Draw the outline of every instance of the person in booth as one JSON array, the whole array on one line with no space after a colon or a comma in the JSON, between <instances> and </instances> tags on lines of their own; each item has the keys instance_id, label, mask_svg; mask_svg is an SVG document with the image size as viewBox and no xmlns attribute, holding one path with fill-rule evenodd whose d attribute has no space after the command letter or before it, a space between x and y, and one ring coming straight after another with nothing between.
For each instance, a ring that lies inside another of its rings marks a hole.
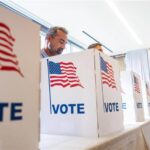
<instances>
[{"instance_id":1,"label":"person in booth","mask_svg":"<svg viewBox=\"0 0 150 150\"><path fill-rule=\"evenodd\" d=\"M64 27L60 27L56 26L55 27L51 27L48 31L45 38L45 44L44 49L43 47L40 53L41 53L41 58L44 58L57 55L61 54L65 48L66 42L67 44L68 36L67 38L68 34L68 32Z\"/></svg>"},{"instance_id":2,"label":"person in booth","mask_svg":"<svg viewBox=\"0 0 150 150\"><path fill-rule=\"evenodd\" d=\"M102 45L99 43L95 43L90 45L89 44L88 49L90 49L94 48L101 52L103 52Z\"/></svg>"}]
</instances>

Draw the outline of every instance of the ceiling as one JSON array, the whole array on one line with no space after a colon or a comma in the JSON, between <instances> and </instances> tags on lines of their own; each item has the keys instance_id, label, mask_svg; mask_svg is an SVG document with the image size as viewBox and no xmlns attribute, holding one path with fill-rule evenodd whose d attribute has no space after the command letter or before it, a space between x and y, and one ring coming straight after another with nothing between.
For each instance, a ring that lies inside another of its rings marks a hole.
<instances>
[{"instance_id":1,"label":"ceiling","mask_svg":"<svg viewBox=\"0 0 150 150\"><path fill-rule=\"evenodd\" d=\"M41 18L47 22L53 25L58 25L66 27L68 30L70 35L81 42L85 48L90 44L95 42L94 40L82 32L84 31L114 52L110 54L117 54L124 53L128 51L133 50L145 48L150 48L150 0L116 0L112 1L108 0L20 0L11 0L15 3L26 9L35 15ZM113 9L109 6L112 5L116 8L117 8L114 13ZM115 12L120 12L117 16ZM118 17L122 16L121 21ZM132 34L128 31L131 30ZM107 52L109 50L104 50Z\"/></svg>"}]
</instances>

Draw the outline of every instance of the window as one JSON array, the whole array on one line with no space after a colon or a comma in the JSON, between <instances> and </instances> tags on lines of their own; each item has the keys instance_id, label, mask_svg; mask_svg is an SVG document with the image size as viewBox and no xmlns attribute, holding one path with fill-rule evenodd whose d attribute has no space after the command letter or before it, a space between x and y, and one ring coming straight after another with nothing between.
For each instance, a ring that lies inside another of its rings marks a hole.
<instances>
[{"instance_id":1,"label":"window","mask_svg":"<svg viewBox=\"0 0 150 150\"><path fill-rule=\"evenodd\" d=\"M18 14L31 20L34 22L35 22L41 26L41 31L40 35L41 39L41 49L44 45L45 35L48 29L51 25L52 24L49 24L40 18L34 15L30 12L22 7L21 7L10 1L7 1L3 2L5 1L1 2L0 0L0 5L4 6L5 7L6 7L12 11L13 11ZM64 53L68 53L80 51L84 49L81 45L79 41L75 40L74 39L70 37L67 44L66 43L66 47L63 53L66 54Z\"/></svg>"}]
</instances>

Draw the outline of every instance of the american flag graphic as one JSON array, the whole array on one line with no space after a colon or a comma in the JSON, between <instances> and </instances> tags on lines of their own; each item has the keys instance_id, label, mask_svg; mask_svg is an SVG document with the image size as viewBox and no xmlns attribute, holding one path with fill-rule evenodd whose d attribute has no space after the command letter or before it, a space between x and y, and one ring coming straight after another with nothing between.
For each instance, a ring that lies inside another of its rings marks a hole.
<instances>
[{"instance_id":1,"label":"american flag graphic","mask_svg":"<svg viewBox=\"0 0 150 150\"><path fill-rule=\"evenodd\" d=\"M22 74L19 66L19 62L18 62L16 54L14 52L13 48L15 40L16 39L12 36L11 32L11 28L10 30L9 26L2 22L0 22L0 71L13 71L18 72L23 78L23 74Z\"/></svg>"},{"instance_id":2,"label":"american flag graphic","mask_svg":"<svg viewBox=\"0 0 150 150\"><path fill-rule=\"evenodd\" d=\"M76 74L76 69L77 69L72 62L61 62L57 63L50 61L48 61L48 72L50 80L50 86L52 87L56 86L60 86L64 88L67 87L75 87L79 86L83 88L83 86L82 86L78 77Z\"/></svg>"},{"instance_id":3,"label":"american flag graphic","mask_svg":"<svg viewBox=\"0 0 150 150\"><path fill-rule=\"evenodd\" d=\"M146 84L146 92L149 97L150 95L150 86L147 82Z\"/></svg>"},{"instance_id":4,"label":"american flag graphic","mask_svg":"<svg viewBox=\"0 0 150 150\"><path fill-rule=\"evenodd\" d=\"M134 75L133 74L133 78L134 82L133 80L134 84L134 88L135 92L140 93L141 93L139 79Z\"/></svg>"},{"instance_id":5,"label":"american flag graphic","mask_svg":"<svg viewBox=\"0 0 150 150\"><path fill-rule=\"evenodd\" d=\"M100 58L101 72L102 80L102 84L105 84L112 88L116 88L116 82L115 84L114 74L112 66L101 57Z\"/></svg>"}]
</instances>

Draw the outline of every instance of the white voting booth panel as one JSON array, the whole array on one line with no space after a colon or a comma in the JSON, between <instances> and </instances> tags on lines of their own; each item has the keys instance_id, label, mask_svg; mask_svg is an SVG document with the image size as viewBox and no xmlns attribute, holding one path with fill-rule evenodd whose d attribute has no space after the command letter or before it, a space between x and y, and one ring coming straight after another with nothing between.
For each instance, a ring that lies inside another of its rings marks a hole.
<instances>
[{"instance_id":1,"label":"white voting booth panel","mask_svg":"<svg viewBox=\"0 0 150 150\"><path fill-rule=\"evenodd\" d=\"M144 82L143 80L142 85L142 90L143 98L144 108L144 112L145 118L149 118L150 116L150 83L148 82Z\"/></svg>"},{"instance_id":2,"label":"white voting booth panel","mask_svg":"<svg viewBox=\"0 0 150 150\"><path fill-rule=\"evenodd\" d=\"M28 20L0 6L0 150L38 150L39 134L39 99L40 85L39 87L40 79L40 58L39 54L40 48L40 39L39 35L40 27Z\"/></svg>"},{"instance_id":3,"label":"white voting booth panel","mask_svg":"<svg viewBox=\"0 0 150 150\"><path fill-rule=\"evenodd\" d=\"M146 90L147 102L147 106L146 104L147 108L146 106L147 110L147 116L150 117L150 83L148 82L146 82L145 87L146 85Z\"/></svg>"},{"instance_id":4,"label":"white voting booth panel","mask_svg":"<svg viewBox=\"0 0 150 150\"><path fill-rule=\"evenodd\" d=\"M142 97L142 90L140 76L137 74L131 71L125 71L121 72L121 79L122 93L123 108L124 116L124 121L125 123L129 123L140 122L145 120L144 117L143 98Z\"/></svg>"},{"instance_id":5,"label":"white voting booth panel","mask_svg":"<svg viewBox=\"0 0 150 150\"><path fill-rule=\"evenodd\" d=\"M119 92L119 82L118 84L119 74L118 65L116 61L109 57L94 50L86 50L86 51L47 58L41 60L41 121L41 133L45 134L55 134L70 135L83 136L96 137L105 135L123 129L123 114L121 108L121 95Z\"/></svg>"}]
</instances>

